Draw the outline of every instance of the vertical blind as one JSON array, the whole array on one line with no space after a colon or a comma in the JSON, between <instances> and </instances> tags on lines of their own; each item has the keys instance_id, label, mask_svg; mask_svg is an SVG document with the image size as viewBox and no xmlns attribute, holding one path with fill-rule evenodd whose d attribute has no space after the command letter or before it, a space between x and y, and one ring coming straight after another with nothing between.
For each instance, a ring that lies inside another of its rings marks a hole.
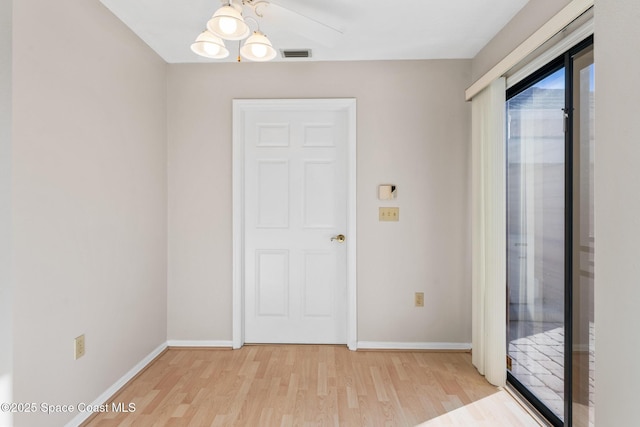
<instances>
[{"instance_id":1,"label":"vertical blind","mask_svg":"<svg viewBox=\"0 0 640 427\"><path fill-rule=\"evenodd\" d=\"M498 78L473 98L472 105L472 279L472 345L473 349L472 362L491 384L502 387L506 381L505 359L506 351L506 254L505 250L506 234L505 177L505 112L506 82L504 78Z\"/></svg>"}]
</instances>

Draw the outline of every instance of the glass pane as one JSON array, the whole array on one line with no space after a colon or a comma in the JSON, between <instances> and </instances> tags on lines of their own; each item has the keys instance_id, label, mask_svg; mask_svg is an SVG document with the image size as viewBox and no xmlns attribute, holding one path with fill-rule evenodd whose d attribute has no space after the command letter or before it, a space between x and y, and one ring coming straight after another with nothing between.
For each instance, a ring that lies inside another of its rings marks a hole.
<instances>
[{"instance_id":1,"label":"glass pane","mask_svg":"<svg viewBox=\"0 0 640 427\"><path fill-rule=\"evenodd\" d=\"M560 69L507 102L508 125L507 152L507 256L508 304L508 353L511 360L510 373L560 419L564 419L564 326L565 218L565 150L564 127L565 81L564 69Z\"/></svg>"},{"instance_id":2,"label":"glass pane","mask_svg":"<svg viewBox=\"0 0 640 427\"><path fill-rule=\"evenodd\" d=\"M579 427L594 426L594 366L595 362L594 333L594 167L594 95L595 91L594 80L593 47L574 57L574 115L573 119L574 163L573 268L573 302L572 306L573 326L572 377L572 399L573 425Z\"/></svg>"}]
</instances>

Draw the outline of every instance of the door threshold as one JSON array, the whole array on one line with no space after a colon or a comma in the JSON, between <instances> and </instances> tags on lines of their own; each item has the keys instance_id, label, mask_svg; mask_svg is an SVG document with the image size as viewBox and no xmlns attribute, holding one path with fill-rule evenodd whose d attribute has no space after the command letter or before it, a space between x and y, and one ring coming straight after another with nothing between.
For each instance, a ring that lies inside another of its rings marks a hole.
<instances>
[{"instance_id":1,"label":"door threshold","mask_svg":"<svg viewBox=\"0 0 640 427\"><path fill-rule=\"evenodd\" d=\"M511 385L508 383L502 389L508 393L526 412L530 414L533 419L542 427L553 427L553 425L534 407Z\"/></svg>"}]
</instances>

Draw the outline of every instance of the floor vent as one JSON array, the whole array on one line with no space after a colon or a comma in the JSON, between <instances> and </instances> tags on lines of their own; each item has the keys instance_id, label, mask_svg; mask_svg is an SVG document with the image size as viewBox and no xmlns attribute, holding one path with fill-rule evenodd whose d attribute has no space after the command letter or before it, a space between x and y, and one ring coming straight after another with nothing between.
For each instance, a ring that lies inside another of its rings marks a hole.
<instances>
[{"instance_id":1,"label":"floor vent","mask_svg":"<svg viewBox=\"0 0 640 427\"><path fill-rule=\"evenodd\" d=\"M281 54L283 58L309 58L313 55L311 55L311 50L309 49L298 49L296 50L281 50Z\"/></svg>"}]
</instances>

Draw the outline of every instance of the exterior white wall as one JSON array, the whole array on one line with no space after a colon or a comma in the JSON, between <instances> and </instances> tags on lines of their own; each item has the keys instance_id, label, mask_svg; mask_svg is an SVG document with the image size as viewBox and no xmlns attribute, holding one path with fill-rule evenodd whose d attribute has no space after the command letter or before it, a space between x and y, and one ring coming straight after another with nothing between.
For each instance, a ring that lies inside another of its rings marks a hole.
<instances>
[{"instance_id":1,"label":"exterior white wall","mask_svg":"<svg viewBox=\"0 0 640 427\"><path fill-rule=\"evenodd\" d=\"M465 60L370 62L170 65L168 81L169 209L168 334L169 340L231 340L232 209L231 152L232 98L307 98L352 97L357 98L358 341L470 343L471 337L469 231L468 146L470 135L470 105L464 102L463 91L470 83L470 61ZM398 198L394 204L377 201L377 185L386 183L398 185ZM400 223L378 223L378 206L393 205L400 207ZM414 308L413 294L418 291L425 292L425 308Z\"/></svg>"},{"instance_id":2,"label":"exterior white wall","mask_svg":"<svg viewBox=\"0 0 640 427\"><path fill-rule=\"evenodd\" d=\"M12 0L0 0L0 402L12 402L13 340L12 306L13 302L13 283L11 275L11 130L11 82L12 60L11 52L12 30ZM13 425L12 414L0 411L0 425Z\"/></svg>"},{"instance_id":3,"label":"exterior white wall","mask_svg":"<svg viewBox=\"0 0 640 427\"><path fill-rule=\"evenodd\" d=\"M573 0L530 0L502 30L477 54L472 63L472 78L474 82L481 77L508 54L529 37L553 16Z\"/></svg>"},{"instance_id":4,"label":"exterior white wall","mask_svg":"<svg viewBox=\"0 0 640 427\"><path fill-rule=\"evenodd\" d=\"M638 117L640 58L630 47L640 43L640 4L635 0L597 0L595 6L596 149L595 194L595 260L596 380L595 413L597 426L629 426L638 424L637 408L640 391L640 335L637 327L640 322L640 253L638 249L640 238L640 199L639 195L640 171L640 146L638 139L640 124Z\"/></svg>"},{"instance_id":5,"label":"exterior white wall","mask_svg":"<svg viewBox=\"0 0 640 427\"><path fill-rule=\"evenodd\" d=\"M90 403L166 340L166 64L97 1L71 0L56 1L22 0L13 4L13 130L12 151L14 312L14 401L59 404ZM40 413L16 415L14 425L43 426L62 425L78 414L47 415ZM86 334L86 356L76 361L73 356L73 339L80 334Z\"/></svg>"}]
</instances>

